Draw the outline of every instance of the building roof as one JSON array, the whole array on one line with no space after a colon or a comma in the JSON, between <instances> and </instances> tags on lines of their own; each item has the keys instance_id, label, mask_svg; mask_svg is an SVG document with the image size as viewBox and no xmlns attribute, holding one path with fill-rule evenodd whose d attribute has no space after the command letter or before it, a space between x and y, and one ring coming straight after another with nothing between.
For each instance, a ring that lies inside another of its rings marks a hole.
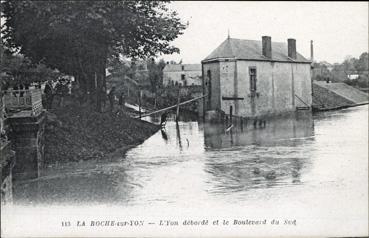
<instances>
[{"instance_id":1,"label":"building roof","mask_svg":"<svg viewBox=\"0 0 369 238\"><path fill-rule=\"evenodd\" d=\"M246 40L240 39L228 38L209 55L202 61L208 61L216 59L225 58L231 58L247 60L275 61L290 62L294 62L311 63L311 62L298 53L295 60L288 57L288 52L287 43L277 42L272 42L272 59L267 58L262 55L262 42L255 40Z\"/></svg>"},{"instance_id":2,"label":"building roof","mask_svg":"<svg viewBox=\"0 0 369 238\"><path fill-rule=\"evenodd\" d=\"M168 72L180 71L201 71L201 64L166 64L166 65L163 70L163 71ZM183 70L182 70L182 66L183 66Z\"/></svg>"}]
</instances>

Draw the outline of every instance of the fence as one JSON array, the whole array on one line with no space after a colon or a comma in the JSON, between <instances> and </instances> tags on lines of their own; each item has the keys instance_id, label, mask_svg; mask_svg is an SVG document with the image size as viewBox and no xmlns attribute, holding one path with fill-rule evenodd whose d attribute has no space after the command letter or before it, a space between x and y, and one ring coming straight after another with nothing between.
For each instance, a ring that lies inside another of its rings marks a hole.
<instances>
[{"instance_id":1,"label":"fence","mask_svg":"<svg viewBox=\"0 0 369 238\"><path fill-rule=\"evenodd\" d=\"M31 111L31 116L35 116L39 115L42 111L43 107L42 106L42 96L41 89L28 89L24 90L9 90L5 92L5 108L11 111Z\"/></svg>"}]
</instances>

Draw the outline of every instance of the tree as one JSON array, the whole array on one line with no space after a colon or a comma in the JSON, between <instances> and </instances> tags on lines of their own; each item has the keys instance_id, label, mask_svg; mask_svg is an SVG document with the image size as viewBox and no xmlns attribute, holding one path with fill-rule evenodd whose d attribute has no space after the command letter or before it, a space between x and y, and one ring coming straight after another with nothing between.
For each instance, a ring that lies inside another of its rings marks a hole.
<instances>
[{"instance_id":1,"label":"tree","mask_svg":"<svg viewBox=\"0 0 369 238\"><path fill-rule=\"evenodd\" d=\"M108 70L109 73L113 75L112 76L120 78L123 80L125 76L131 75L131 68L129 62L121 59L119 58L114 57L109 59L107 64Z\"/></svg>"},{"instance_id":2,"label":"tree","mask_svg":"<svg viewBox=\"0 0 369 238\"><path fill-rule=\"evenodd\" d=\"M21 83L26 83L39 82L49 80L53 80L57 79L60 75L60 73L47 67L47 66L41 63L37 64L33 64L29 59L19 54L13 55L6 51L1 44L1 55L0 69L2 84L13 85Z\"/></svg>"},{"instance_id":3,"label":"tree","mask_svg":"<svg viewBox=\"0 0 369 238\"><path fill-rule=\"evenodd\" d=\"M355 67L355 65L357 61L357 59L351 56L346 56L346 57L343 63L342 62L343 67L343 71L344 70L347 75L348 73L356 70Z\"/></svg>"},{"instance_id":4,"label":"tree","mask_svg":"<svg viewBox=\"0 0 369 238\"><path fill-rule=\"evenodd\" d=\"M315 62L313 63L313 67L312 76L313 80L318 80L316 81L324 80L324 81L328 79L331 80L333 79L333 75L327 67L331 65L327 62L323 61L321 62Z\"/></svg>"},{"instance_id":5,"label":"tree","mask_svg":"<svg viewBox=\"0 0 369 238\"><path fill-rule=\"evenodd\" d=\"M164 60L162 58L157 64L153 58L147 61L148 69L148 75L150 83L151 89L155 96L154 101L154 107L156 107L157 103L157 97L159 92L162 87L163 83L163 70L166 64Z\"/></svg>"},{"instance_id":6,"label":"tree","mask_svg":"<svg viewBox=\"0 0 369 238\"><path fill-rule=\"evenodd\" d=\"M356 61L354 66L357 71L359 72L368 71L369 64L368 59L368 52L363 52L365 53L362 53L357 61Z\"/></svg>"},{"instance_id":7,"label":"tree","mask_svg":"<svg viewBox=\"0 0 369 238\"><path fill-rule=\"evenodd\" d=\"M166 2L152 1L56 1L52 0L38 1L21 1L3 0L3 16L6 20L2 29L3 37L8 48L23 54L35 62L44 61L49 67L58 69L64 73L75 76L85 94L90 91L90 95L96 95L97 110L101 110L100 90L105 84L105 69L109 58L116 57L120 54L130 57L142 58L159 54L169 54L180 51L169 43L182 34L185 27L177 16L176 12L168 10Z\"/></svg>"}]
</instances>

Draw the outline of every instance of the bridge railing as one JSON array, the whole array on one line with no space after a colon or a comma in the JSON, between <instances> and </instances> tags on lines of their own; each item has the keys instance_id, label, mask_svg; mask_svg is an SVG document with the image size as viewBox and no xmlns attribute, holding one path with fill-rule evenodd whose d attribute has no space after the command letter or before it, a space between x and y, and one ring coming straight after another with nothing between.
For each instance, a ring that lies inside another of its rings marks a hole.
<instances>
[{"instance_id":1,"label":"bridge railing","mask_svg":"<svg viewBox=\"0 0 369 238\"><path fill-rule=\"evenodd\" d=\"M24 89L22 90L7 90L5 93L5 105L6 109L16 111L31 111L31 116L35 116L39 115L42 111L43 107L42 106L42 94L41 89Z\"/></svg>"}]
</instances>

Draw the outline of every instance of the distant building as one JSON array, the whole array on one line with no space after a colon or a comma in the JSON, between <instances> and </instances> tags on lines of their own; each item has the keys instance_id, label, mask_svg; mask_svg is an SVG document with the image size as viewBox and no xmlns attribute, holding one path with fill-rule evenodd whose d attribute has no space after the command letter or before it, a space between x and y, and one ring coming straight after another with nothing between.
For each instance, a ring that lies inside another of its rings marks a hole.
<instances>
[{"instance_id":1,"label":"distant building","mask_svg":"<svg viewBox=\"0 0 369 238\"><path fill-rule=\"evenodd\" d=\"M368 71L364 70L362 71L345 71L347 79L350 80L354 80L359 79L361 75L368 75Z\"/></svg>"},{"instance_id":2,"label":"distant building","mask_svg":"<svg viewBox=\"0 0 369 238\"><path fill-rule=\"evenodd\" d=\"M312 99L311 68L311 62L296 51L296 39L288 39L288 43L271 42L271 37L263 36L261 41L234 39L229 37L207 57L202 61L204 78L203 91L207 96L204 103L204 111L211 110L220 110L228 114L232 111L233 115L248 117L254 117L277 114L294 111L300 109L311 109Z\"/></svg>"},{"instance_id":3,"label":"distant building","mask_svg":"<svg viewBox=\"0 0 369 238\"><path fill-rule=\"evenodd\" d=\"M199 86L202 84L201 79L201 64L168 64L164 67L163 72L163 85L166 86L174 85L191 86Z\"/></svg>"},{"instance_id":4,"label":"distant building","mask_svg":"<svg viewBox=\"0 0 369 238\"><path fill-rule=\"evenodd\" d=\"M347 74L347 79L351 80L355 80L359 78L360 75L356 73L349 73L351 74Z\"/></svg>"}]
</instances>

